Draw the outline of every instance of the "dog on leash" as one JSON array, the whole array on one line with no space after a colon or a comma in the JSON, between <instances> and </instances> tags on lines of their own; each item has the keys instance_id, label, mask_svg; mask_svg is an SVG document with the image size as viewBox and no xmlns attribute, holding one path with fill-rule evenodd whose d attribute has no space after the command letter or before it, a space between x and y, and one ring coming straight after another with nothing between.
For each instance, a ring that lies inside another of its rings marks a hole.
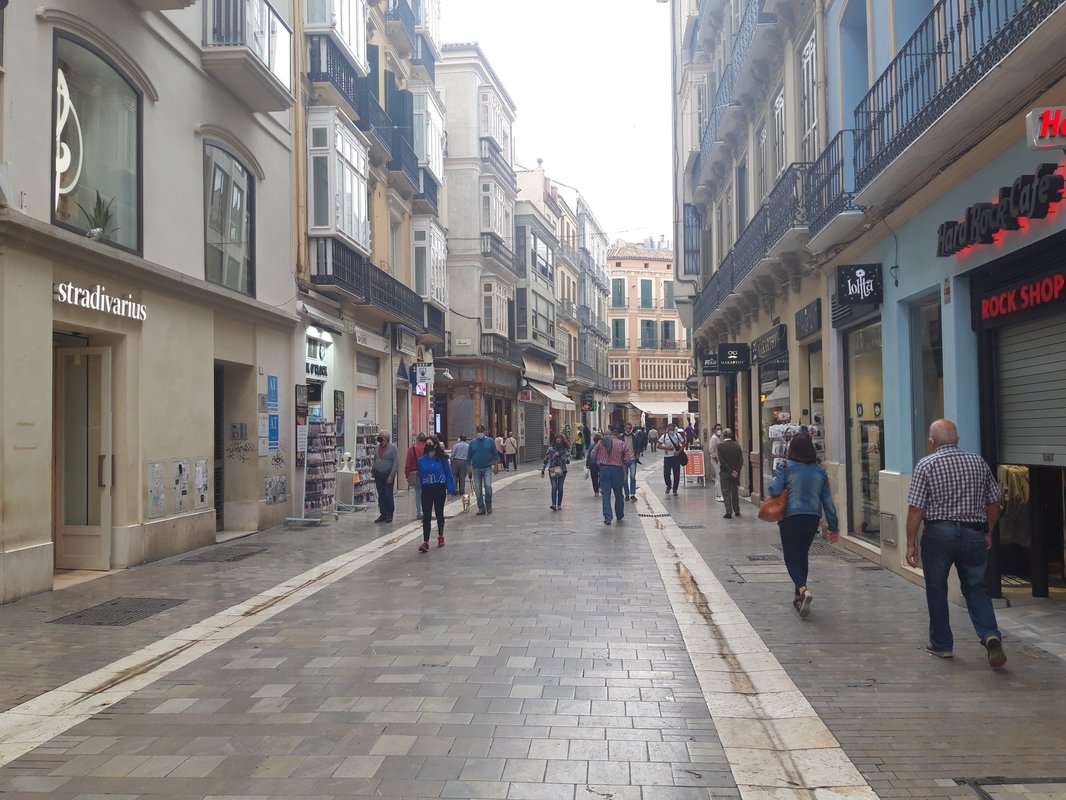
<instances>
[{"instance_id":1,"label":"dog on leash","mask_svg":"<svg viewBox=\"0 0 1066 800\"><path fill-rule=\"evenodd\" d=\"M471 497L469 493L464 493L461 497L462 506L464 512L468 510L471 504Z\"/></svg>"}]
</instances>

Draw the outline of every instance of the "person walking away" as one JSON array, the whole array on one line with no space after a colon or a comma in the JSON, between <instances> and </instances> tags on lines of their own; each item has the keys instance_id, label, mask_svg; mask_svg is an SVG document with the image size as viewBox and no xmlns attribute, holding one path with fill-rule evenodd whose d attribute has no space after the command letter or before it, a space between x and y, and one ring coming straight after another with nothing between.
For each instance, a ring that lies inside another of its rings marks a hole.
<instances>
[{"instance_id":1,"label":"person walking away","mask_svg":"<svg viewBox=\"0 0 1066 800\"><path fill-rule=\"evenodd\" d=\"M648 435L646 430L643 426L639 426L635 430L637 449L633 454L635 459L639 462L639 460L644 454L648 445Z\"/></svg>"},{"instance_id":2,"label":"person walking away","mask_svg":"<svg viewBox=\"0 0 1066 800\"><path fill-rule=\"evenodd\" d=\"M951 567L955 565L972 624L986 652L989 665L995 668L1002 667L1007 660L986 580L988 552L992 544L992 533L1000 517L1001 490L986 462L979 455L960 450L957 426L950 420L942 419L931 424L928 441L934 451L916 464L907 498L907 564L918 567L917 537L919 525L924 524L921 546L921 562L925 577L929 624L928 653L943 658L953 657L953 635L950 627L947 582Z\"/></svg>"},{"instance_id":3,"label":"person walking away","mask_svg":"<svg viewBox=\"0 0 1066 800\"><path fill-rule=\"evenodd\" d=\"M455 487L454 494L460 495L465 494L466 476L469 464L469 444L467 440L467 436L464 434L459 436L458 442L453 446L450 459Z\"/></svg>"},{"instance_id":4,"label":"person walking away","mask_svg":"<svg viewBox=\"0 0 1066 800\"><path fill-rule=\"evenodd\" d=\"M420 553L426 553L429 549L430 531L432 523L432 516L436 516L438 538L437 543L438 549L445 546L444 532L445 524L444 508L447 495L456 490L449 458L435 438L428 437L424 443L423 454L417 462L417 479L422 488L423 514L423 542L418 549Z\"/></svg>"},{"instance_id":5,"label":"person walking away","mask_svg":"<svg viewBox=\"0 0 1066 800\"><path fill-rule=\"evenodd\" d=\"M399 464L399 455L396 447L391 441L391 434L383 430L377 437L378 447L371 468L371 473L375 481L379 510L379 516L374 522L379 523L389 523L393 521L395 507L394 496L395 480L398 474Z\"/></svg>"},{"instance_id":6,"label":"person walking away","mask_svg":"<svg viewBox=\"0 0 1066 800\"><path fill-rule=\"evenodd\" d=\"M716 483L716 501L722 501L724 492L721 480L721 470L717 451L719 446L723 440L723 430L721 424L715 424L712 436L708 439L708 459L713 476L712 476Z\"/></svg>"},{"instance_id":7,"label":"person walking away","mask_svg":"<svg viewBox=\"0 0 1066 800\"><path fill-rule=\"evenodd\" d=\"M416 519L421 520L423 516L422 499L422 488L417 476L418 459L423 455L427 438L426 433L418 432L416 442L409 447L406 455L405 470L405 476L414 493Z\"/></svg>"},{"instance_id":8,"label":"person walking away","mask_svg":"<svg viewBox=\"0 0 1066 800\"><path fill-rule=\"evenodd\" d=\"M551 483L551 510L561 510L564 484L568 470L567 466L570 461L570 448L568 443L562 435L557 435L547 453L541 471L541 477L544 477L546 469Z\"/></svg>"},{"instance_id":9,"label":"person walking away","mask_svg":"<svg viewBox=\"0 0 1066 800\"><path fill-rule=\"evenodd\" d=\"M717 448L719 463L719 487L724 499L726 511L724 518L729 519L735 516L740 517L739 498L739 487L741 471L743 467L743 450L735 439L731 430L727 429L722 432L722 442Z\"/></svg>"},{"instance_id":10,"label":"person walking away","mask_svg":"<svg viewBox=\"0 0 1066 800\"><path fill-rule=\"evenodd\" d=\"M817 463L817 452L809 435L801 433L792 438L784 460L776 466L773 480L768 488L768 494L776 497L787 488L788 493L784 519L778 525L786 567L795 587L793 604L802 619L808 617L813 597L807 586L809 563L809 552L824 512L828 525L830 542L836 542L839 530L837 513L831 496L828 475L822 466Z\"/></svg>"},{"instance_id":11,"label":"person walking away","mask_svg":"<svg viewBox=\"0 0 1066 800\"><path fill-rule=\"evenodd\" d=\"M493 440L487 436L484 425L479 425L474 440L470 443L468 451L470 469L472 474L478 508L477 515L492 514L492 476L498 469L498 451Z\"/></svg>"},{"instance_id":12,"label":"person walking away","mask_svg":"<svg viewBox=\"0 0 1066 800\"><path fill-rule=\"evenodd\" d=\"M494 443L497 450L499 463L503 465L504 471L507 471L507 466L505 458L505 444L503 436L500 435L495 438Z\"/></svg>"},{"instance_id":13,"label":"person walking away","mask_svg":"<svg viewBox=\"0 0 1066 800\"><path fill-rule=\"evenodd\" d=\"M517 441L511 432L508 432L504 444L504 451L505 459L504 461L505 471L509 463L517 472L518 468L517 462L518 448Z\"/></svg>"},{"instance_id":14,"label":"person walking away","mask_svg":"<svg viewBox=\"0 0 1066 800\"><path fill-rule=\"evenodd\" d=\"M589 471L592 486L595 496L600 496L600 469L593 456L594 447L602 438L602 434L598 433L593 434L592 444L589 449L585 459L586 467Z\"/></svg>"},{"instance_id":15,"label":"person walking away","mask_svg":"<svg viewBox=\"0 0 1066 800\"><path fill-rule=\"evenodd\" d=\"M659 432L655 427L651 427L648 432L648 437L651 449L654 452L658 450L658 446Z\"/></svg>"},{"instance_id":16,"label":"person walking away","mask_svg":"<svg viewBox=\"0 0 1066 800\"><path fill-rule=\"evenodd\" d=\"M609 434L599 441L593 449L592 457L599 466L602 497L602 507L605 525L612 525L612 494L614 499L614 515L621 524L625 515L624 473L627 465L632 459L632 455L622 438L615 438Z\"/></svg>"},{"instance_id":17,"label":"person walking away","mask_svg":"<svg viewBox=\"0 0 1066 800\"><path fill-rule=\"evenodd\" d=\"M660 439L659 444L664 453L663 472L667 496L672 491L676 497L677 489L680 481L681 463L681 454L684 448L684 434L678 431L675 423L671 422L668 426L668 431Z\"/></svg>"},{"instance_id":18,"label":"person walking away","mask_svg":"<svg viewBox=\"0 0 1066 800\"><path fill-rule=\"evenodd\" d=\"M584 456L585 450L584 446L586 442L586 430L587 430L583 424L579 424L574 445L575 458L580 459Z\"/></svg>"},{"instance_id":19,"label":"person walking away","mask_svg":"<svg viewBox=\"0 0 1066 800\"><path fill-rule=\"evenodd\" d=\"M695 429L690 422L683 431L686 439L686 447L691 447L694 441L695 437Z\"/></svg>"},{"instance_id":20,"label":"person walking away","mask_svg":"<svg viewBox=\"0 0 1066 800\"><path fill-rule=\"evenodd\" d=\"M633 431L633 427L631 423L625 423L624 430L620 437L625 443L629 449L632 457L625 469L623 491L626 501L631 501L635 502L637 499L635 495L636 487L636 476L638 461L636 456L637 448L637 438Z\"/></svg>"}]
</instances>

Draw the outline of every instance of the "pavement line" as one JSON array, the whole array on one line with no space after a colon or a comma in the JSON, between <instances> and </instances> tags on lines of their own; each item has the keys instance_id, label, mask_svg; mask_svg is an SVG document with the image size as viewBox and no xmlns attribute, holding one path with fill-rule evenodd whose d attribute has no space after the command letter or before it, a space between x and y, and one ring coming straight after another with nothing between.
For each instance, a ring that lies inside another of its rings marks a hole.
<instances>
[{"instance_id":1,"label":"pavement line","mask_svg":"<svg viewBox=\"0 0 1066 800\"><path fill-rule=\"evenodd\" d=\"M741 611L672 516L640 519L652 550L688 652L742 799L746 800L878 800L875 793ZM667 514L669 510L641 479L640 502L653 514Z\"/></svg>"},{"instance_id":2,"label":"pavement line","mask_svg":"<svg viewBox=\"0 0 1066 800\"><path fill-rule=\"evenodd\" d=\"M0 767L4 766L133 694L230 641L389 553L422 537L422 523L417 520L387 535L333 558L214 615L163 638L107 665L29 700L0 714ZM494 490L503 488L532 474L526 473L494 481Z\"/></svg>"}]
</instances>

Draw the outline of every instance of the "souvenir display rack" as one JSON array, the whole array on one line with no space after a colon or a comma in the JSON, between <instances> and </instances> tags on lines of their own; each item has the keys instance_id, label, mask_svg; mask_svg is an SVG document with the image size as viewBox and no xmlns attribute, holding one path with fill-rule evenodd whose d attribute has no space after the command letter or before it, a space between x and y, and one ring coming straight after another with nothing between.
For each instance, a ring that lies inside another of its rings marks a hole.
<instances>
[{"instance_id":1,"label":"souvenir display rack","mask_svg":"<svg viewBox=\"0 0 1066 800\"><path fill-rule=\"evenodd\" d=\"M309 422L306 463L304 509L305 515L309 512L321 514L334 510L337 474L336 423L312 418Z\"/></svg>"},{"instance_id":2,"label":"souvenir display rack","mask_svg":"<svg viewBox=\"0 0 1066 800\"><path fill-rule=\"evenodd\" d=\"M356 478L354 482L353 501L354 505L368 505L376 502L376 492L371 470L377 451L378 445L377 440L380 430L377 422L370 420L358 420L356 426L356 437L353 455Z\"/></svg>"}]
</instances>

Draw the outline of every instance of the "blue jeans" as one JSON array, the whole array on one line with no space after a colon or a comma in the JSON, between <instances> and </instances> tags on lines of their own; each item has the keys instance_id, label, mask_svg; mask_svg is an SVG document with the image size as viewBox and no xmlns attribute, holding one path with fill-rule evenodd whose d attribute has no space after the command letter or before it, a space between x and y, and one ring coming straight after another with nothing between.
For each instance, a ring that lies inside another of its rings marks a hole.
<instances>
[{"instance_id":1,"label":"blue jeans","mask_svg":"<svg viewBox=\"0 0 1066 800\"><path fill-rule=\"evenodd\" d=\"M637 463L635 457L624 469L624 492L625 496L635 496L636 484Z\"/></svg>"},{"instance_id":2,"label":"blue jeans","mask_svg":"<svg viewBox=\"0 0 1066 800\"><path fill-rule=\"evenodd\" d=\"M600 488L602 499L602 509L605 520L612 520L612 510L611 501L613 492L614 500L614 516L621 520L625 514L625 500L624 487L625 473L622 467L600 465Z\"/></svg>"},{"instance_id":3,"label":"blue jeans","mask_svg":"<svg viewBox=\"0 0 1066 800\"><path fill-rule=\"evenodd\" d=\"M566 475L565 473L560 477L550 477L551 487L551 504L557 507L561 506L563 497L563 491Z\"/></svg>"},{"instance_id":4,"label":"blue jeans","mask_svg":"<svg viewBox=\"0 0 1066 800\"><path fill-rule=\"evenodd\" d=\"M476 497L479 510L492 509L492 487L493 469L491 465L488 467L473 467L473 478Z\"/></svg>"},{"instance_id":5,"label":"blue jeans","mask_svg":"<svg viewBox=\"0 0 1066 800\"><path fill-rule=\"evenodd\" d=\"M415 511L417 516L422 516L423 512L422 497L422 486L419 481L417 473L412 473L414 477L409 481L413 490L414 496Z\"/></svg>"},{"instance_id":6,"label":"blue jeans","mask_svg":"<svg viewBox=\"0 0 1066 800\"><path fill-rule=\"evenodd\" d=\"M947 578L952 565L956 567L972 624L982 643L990 636L1001 637L997 624L989 589L985 581L988 553L983 532L960 527L953 524L932 524L924 528L920 544L930 622L929 642L935 649L950 652L953 648L953 635L950 627Z\"/></svg>"}]
</instances>

